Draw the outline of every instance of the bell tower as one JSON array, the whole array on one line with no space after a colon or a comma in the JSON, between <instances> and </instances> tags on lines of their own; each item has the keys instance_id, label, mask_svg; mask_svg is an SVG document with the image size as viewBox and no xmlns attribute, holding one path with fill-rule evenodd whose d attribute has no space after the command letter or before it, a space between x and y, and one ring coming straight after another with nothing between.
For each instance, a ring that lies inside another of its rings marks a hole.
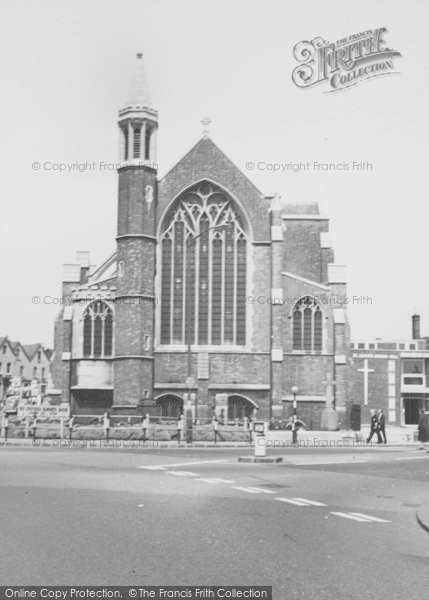
<instances>
[{"instance_id":1,"label":"bell tower","mask_svg":"<svg viewBox=\"0 0 429 600\"><path fill-rule=\"evenodd\" d=\"M119 186L118 195L117 251L117 285L115 307L114 395L112 409L114 413L129 413L146 411L153 403L153 361L155 302L156 219L157 191L156 140L158 124L158 113L153 107L143 65L143 56L140 52L137 56L136 70L123 107L119 112L120 164L118 171Z\"/></svg>"}]
</instances>

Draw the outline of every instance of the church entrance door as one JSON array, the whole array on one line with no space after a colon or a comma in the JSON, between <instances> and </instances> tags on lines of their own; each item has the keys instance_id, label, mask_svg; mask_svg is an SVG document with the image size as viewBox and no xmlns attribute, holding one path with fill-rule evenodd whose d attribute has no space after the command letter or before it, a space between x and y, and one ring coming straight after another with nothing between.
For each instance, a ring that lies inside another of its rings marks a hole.
<instances>
[{"instance_id":1,"label":"church entrance door","mask_svg":"<svg viewBox=\"0 0 429 600\"><path fill-rule=\"evenodd\" d=\"M419 411L423 406L423 397L417 396L407 396L403 398L403 405L405 413L405 425L413 425L418 423L419 415Z\"/></svg>"}]
</instances>

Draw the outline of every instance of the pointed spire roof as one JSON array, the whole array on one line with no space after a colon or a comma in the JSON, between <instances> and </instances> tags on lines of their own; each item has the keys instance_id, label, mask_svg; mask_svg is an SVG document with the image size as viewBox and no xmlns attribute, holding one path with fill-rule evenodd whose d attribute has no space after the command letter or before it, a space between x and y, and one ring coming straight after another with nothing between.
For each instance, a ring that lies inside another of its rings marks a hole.
<instances>
[{"instance_id":1,"label":"pointed spire roof","mask_svg":"<svg viewBox=\"0 0 429 600\"><path fill-rule=\"evenodd\" d=\"M143 54L139 52L136 56L137 58L134 75L127 93L124 105L125 108L136 107L140 107L153 108L152 102L143 63Z\"/></svg>"}]
</instances>

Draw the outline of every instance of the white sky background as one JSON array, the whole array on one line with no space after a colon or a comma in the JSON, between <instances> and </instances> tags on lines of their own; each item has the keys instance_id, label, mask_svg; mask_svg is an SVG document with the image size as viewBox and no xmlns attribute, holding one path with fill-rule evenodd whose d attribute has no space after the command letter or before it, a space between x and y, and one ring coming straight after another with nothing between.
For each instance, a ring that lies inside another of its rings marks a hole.
<instances>
[{"instance_id":1,"label":"white sky background","mask_svg":"<svg viewBox=\"0 0 429 600\"><path fill-rule=\"evenodd\" d=\"M429 334L429 289L427 239L429 210L425 184L428 170L428 112L429 100L427 30L429 4L424 0L346 2L341 1L229 0L130 0L126 2L9 0L3 3L0 29L1 107L0 113L1 149L0 286L0 333L27 343L38 341L52 345L56 305L32 305L32 295L59 297L63 262L73 262L76 250L90 250L94 264L103 260L115 249L117 178L116 172L57 173L32 170L32 162L116 162L118 153L117 110L121 108L134 67L136 52L142 51L152 96L160 115L158 158L161 176L193 146L201 135L200 119L207 113L212 119L211 137L265 194L278 190L289 201L319 201L321 212L329 217L336 262L348 266L348 295L372 296L373 305L348 306L353 338L410 338L411 313L422 314L422 332ZM302 90L291 82L294 44L319 36L332 41L376 27L386 27L385 43L403 54L395 62L399 75L376 78L344 92L323 94L328 85ZM374 164L373 172L271 174L265 171L245 172L245 162L351 162L357 159Z\"/></svg>"}]
</instances>

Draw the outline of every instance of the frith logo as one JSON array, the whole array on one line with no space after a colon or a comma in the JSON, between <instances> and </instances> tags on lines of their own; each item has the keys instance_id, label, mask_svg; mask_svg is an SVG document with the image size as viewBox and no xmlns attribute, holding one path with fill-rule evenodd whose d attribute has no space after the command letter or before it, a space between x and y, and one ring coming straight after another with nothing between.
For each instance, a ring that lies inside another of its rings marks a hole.
<instances>
[{"instance_id":1,"label":"frith logo","mask_svg":"<svg viewBox=\"0 0 429 600\"><path fill-rule=\"evenodd\" d=\"M293 50L294 58L300 63L294 70L292 74L292 80L299 87L307 88L317 84L329 81L331 89L326 91L333 92L349 88L370 78L394 74L393 58L402 56L399 52L387 47L382 35L387 32L387 28L380 28L352 35L335 42L328 42L319 36L310 41L303 41L296 44Z\"/></svg>"}]
</instances>

